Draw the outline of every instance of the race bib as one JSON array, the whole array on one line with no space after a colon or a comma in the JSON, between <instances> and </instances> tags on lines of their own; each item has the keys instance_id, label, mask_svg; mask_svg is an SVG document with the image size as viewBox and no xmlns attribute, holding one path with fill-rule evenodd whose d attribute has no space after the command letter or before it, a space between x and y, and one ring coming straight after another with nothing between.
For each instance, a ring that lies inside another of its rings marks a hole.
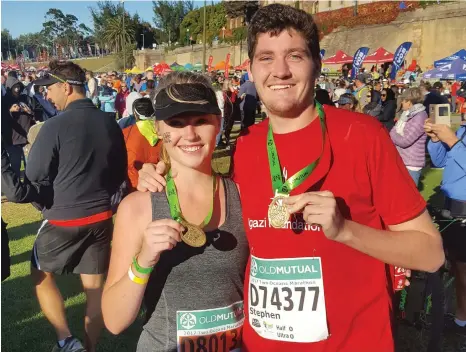
<instances>
[{"instance_id":1,"label":"race bib","mask_svg":"<svg viewBox=\"0 0 466 352\"><path fill-rule=\"evenodd\" d=\"M328 337L324 291L320 258L261 259L251 255L249 287L249 323L260 336L267 339L294 342L315 342L323 340Z\"/></svg>"},{"instance_id":2,"label":"race bib","mask_svg":"<svg viewBox=\"0 0 466 352\"><path fill-rule=\"evenodd\" d=\"M241 351L242 341L242 328L244 320L244 302L240 301L226 307L206 310L188 311L177 311L177 330L178 352L222 352L233 351L237 352Z\"/></svg>"}]
</instances>

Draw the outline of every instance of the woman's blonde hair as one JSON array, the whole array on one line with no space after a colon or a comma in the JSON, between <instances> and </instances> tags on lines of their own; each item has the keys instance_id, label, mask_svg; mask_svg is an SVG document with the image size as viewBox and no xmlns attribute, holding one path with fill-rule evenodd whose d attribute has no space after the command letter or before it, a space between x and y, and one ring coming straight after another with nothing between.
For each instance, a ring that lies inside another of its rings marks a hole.
<instances>
[{"instance_id":1,"label":"woman's blonde hair","mask_svg":"<svg viewBox=\"0 0 466 352\"><path fill-rule=\"evenodd\" d=\"M215 94L211 81L209 77L205 75L192 72L173 72L164 77L160 80L155 93L153 100L154 107L157 96L160 91L165 90L170 98L174 101L181 103L199 104L201 105L210 103L206 100L194 100L190 99L189 93L181 92L177 89L176 85L185 84L191 84L195 83L204 85L206 88L211 89L214 94Z\"/></svg>"},{"instance_id":2,"label":"woman's blonde hair","mask_svg":"<svg viewBox=\"0 0 466 352\"><path fill-rule=\"evenodd\" d=\"M412 87L414 88L409 88L404 91L401 95L402 102L403 101L410 101L413 105L418 104L422 104L424 100L424 96L421 91L419 87Z\"/></svg>"},{"instance_id":3,"label":"woman's blonde hair","mask_svg":"<svg viewBox=\"0 0 466 352\"><path fill-rule=\"evenodd\" d=\"M158 85L153 98L153 105L155 105L159 91L165 90L170 99L179 103L199 104L200 105L209 104L209 101L205 100L196 100L190 99L189 93L179 91L175 85L186 84L201 84L212 91L215 96L215 92L212 85L211 80L208 76L202 74L191 72L173 72L161 78ZM169 156L164 146L162 145L160 156L161 160L166 164L168 169L169 169L171 165Z\"/></svg>"}]
</instances>

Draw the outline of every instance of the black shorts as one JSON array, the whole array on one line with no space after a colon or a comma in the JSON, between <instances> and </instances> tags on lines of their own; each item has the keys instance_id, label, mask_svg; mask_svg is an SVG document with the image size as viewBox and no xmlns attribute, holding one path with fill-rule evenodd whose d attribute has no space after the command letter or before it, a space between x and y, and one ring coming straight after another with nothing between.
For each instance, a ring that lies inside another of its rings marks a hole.
<instances>
[{"instance_id":1,"label":"black shorts","mask_svg":"<svg viewBox=\"0 0 466 352\"><path fill-rule=\"evenodd\" d=\"M39 229L37 235L33 248L31 260L33 267L41 271L59 274L75 273L78 274L102 274L107 272L109 264L110 246L113 229L113 223L112 218L107 220L93 224L73 227L66 227L56 226L45 220Z\"/></svg>"},{"instance_id":2,"label":"black shorts","mask_svg":"<svg viewBox=\"0 0 466 352\"><path fill-rule=\"evenodd\" d=\"M444 247L447 254L448 259L452 261L466 262L466 224L459 221L451 223L448 227L449 222L444 222L440 228L441 231L443 226L445 229L441 232L443 240Z\"/></svg>"}]
</instances>

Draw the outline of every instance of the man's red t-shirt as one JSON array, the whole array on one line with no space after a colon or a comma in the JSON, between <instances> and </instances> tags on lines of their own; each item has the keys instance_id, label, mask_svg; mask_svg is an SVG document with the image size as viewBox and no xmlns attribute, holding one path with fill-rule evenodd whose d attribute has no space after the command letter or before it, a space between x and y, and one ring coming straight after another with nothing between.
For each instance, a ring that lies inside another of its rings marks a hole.
<instances>
[{"instance_id":1,"label":"man's red t-shirt","mask_svg":"<svg viewBox=\"0 0 466 352\"><path fill-rule=\"evenodd\" d=\"M244 220L251 254L246 271L245 288L245 322L243 334L243 351L275 351L382 352L394 350L391 303L392 290L391 277L388 266L380 261L340 243L327 239L318 226L308 226L303 230L302 218L292 216L286 229L274 229L267 222L268 207L274 195L270 174L266 146L267 142L268 120L249 128L249 134L239 138L234 159L234 179L240 189ZM325 106L327 131L322 159L313 174L290 194L295 195L310 191L329 190L334 194L344 217L365 225L379 229L413 219L423 211L425 204L384 127L373 117ZM319 302L320 306L306 305L308 301L300 300L304 295L315 294L315 288L296 288L297 281L281 281L277 289L267 288L250 285L261 271L267 273L267 260L279 258L306 258L302 263L310 263L315 258L320 258L322 290L314 303ZM288 178L319 157L322 149L322 134L318 118L305 128L288 134L274 134L283 176ZM317 311L326 318L326 324L316 323L328 327L328 337L314 339L315 342L289 342L298 337L307 339L315 328L313 319ZM294 327L302 330L298 333L281 321L281 317L288 316L290 322L298 314L296 319L308 322ZM267 316L257 312L269 309ZM300 308L309 314L297 313Z\"/></svg>"}]
</instances>

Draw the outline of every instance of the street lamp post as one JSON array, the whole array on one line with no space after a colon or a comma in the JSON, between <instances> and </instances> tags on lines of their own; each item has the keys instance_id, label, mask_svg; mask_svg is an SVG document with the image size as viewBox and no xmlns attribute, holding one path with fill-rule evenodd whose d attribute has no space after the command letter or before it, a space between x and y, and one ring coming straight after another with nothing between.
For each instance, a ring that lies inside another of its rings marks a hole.
<instances>
[{"instance_id":1,"label":"street lamp post","mask_svg":"<svg viewBox=\"0 0 466 352\"><path fill-rule=\"evenodd\" d=\"M8 53L7 57L8 55L8 60L10 60L11 53L10 48L10 35L9 33L7 37L8 39Z\"/></svg>"},{"instance_id":2,"label":"street lamp post","mask_svg":"<svg viewBox=\"0 0 466 352\"><path fill-rule=\"evenodd\" d=\"M205 72L206 54L206 0L204 0L203 19L203 51L202 70L203 75Z\"/></svg>"},{"instance_id":3,"label":"street lamp post","mask_svg":"<svg viewBox=\"0 0 466 352\"><path fill-rule=\"evenodd\" d=\"M125 35L125 15L124 4L124 0L121 0L123 16L122 24L123 34L123 44L122 42L123 50L123 55L124 67L124 71L126 71L126 60Z\"/></svg>"},{"instance_id":4,"label":"street lamp post","mask_svg":"<svg viewBox=\"0 0 466 352\"><path fill-rule=\"evenodd\" d=\"M187 37L186 42L188 46L189 44L189 28L187 28Z\"/></svg>"},{"instance_id":5,"label":"street lamp post","mask_svg":"<svg viewBox=\"0 0 466 352\"><path fill-rule=\"evenodd\" d=\"M142 50L144 50L145 46L144 37L145 39L144 33L141 34L142 38Z\"/></svg>"}]
</instances>

